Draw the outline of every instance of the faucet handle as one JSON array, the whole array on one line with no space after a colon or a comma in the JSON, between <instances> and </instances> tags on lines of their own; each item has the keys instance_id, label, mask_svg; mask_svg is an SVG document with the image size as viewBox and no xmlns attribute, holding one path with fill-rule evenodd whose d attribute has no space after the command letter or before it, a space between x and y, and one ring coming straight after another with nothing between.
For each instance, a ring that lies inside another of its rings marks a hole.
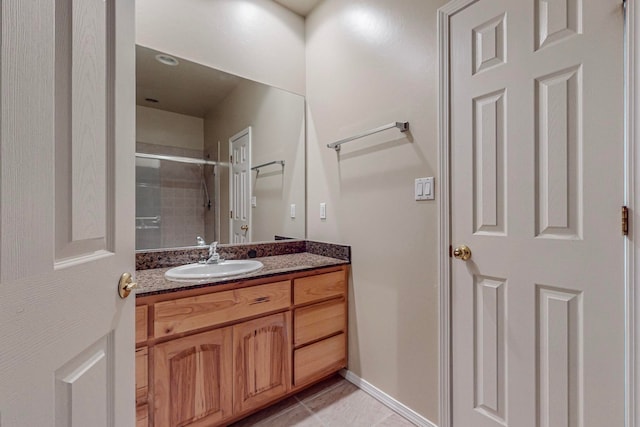
<instances>
[{"instance_id":1,"label":"faucet handle","mask_svg":"<svg viewBox=\"0 0 640 427\"><path fill-rule=\"evenodd\" d=\"M201 236L197 236L196 238L197 246L206 246L206 242Z\"/></svg>"},{"instance_id":2,"label":"faucet handle","mask_svg":"<svg viewBox=\"0 0 640 427\"><path fill-rule=\"evenodd\" d=\"M218 242L216 241L215 241L211 243L209 247L209 252L210 256L216 254Z\"/></svg>"}]
</instances>

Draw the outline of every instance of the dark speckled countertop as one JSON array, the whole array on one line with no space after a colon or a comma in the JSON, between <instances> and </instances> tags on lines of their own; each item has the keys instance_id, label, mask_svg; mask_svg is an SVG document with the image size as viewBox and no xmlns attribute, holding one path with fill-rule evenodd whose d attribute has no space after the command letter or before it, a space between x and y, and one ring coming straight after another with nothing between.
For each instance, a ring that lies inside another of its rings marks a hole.
<instances>
[{"instance_id":1,"label":"dark speckled countertop","mask_svg":"<svg viewBox=\"0 0 640 427\"><path fill-rule=\"evenodd\" d=\"M241 280L261 278L282 274L319 268L349 264L348 260L333 258L306 252L262 257L254 259L263 263L264 267L257 271L241 275L197 282L176 282L165 279L164 274L170 268L160 268L141 270L136 271L136 278L138 286L135 292L138 297L173 292L180 290L197 288L235 282Z\"/></svg>"}]
</instances>

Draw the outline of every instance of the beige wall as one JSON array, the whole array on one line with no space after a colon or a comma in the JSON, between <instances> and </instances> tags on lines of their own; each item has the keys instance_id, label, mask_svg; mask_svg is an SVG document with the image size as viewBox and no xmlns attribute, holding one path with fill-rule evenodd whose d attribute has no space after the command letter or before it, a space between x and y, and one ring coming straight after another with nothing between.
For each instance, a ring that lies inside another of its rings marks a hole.
<instances>
[{"instance_id":1,"label":"beige wall","mask_svg":"<svg viewBox=\"0 0 640 427\"><path fill-rule=\"evenodd\" d=\"M244 81L220 103L218 107L205 117L205 152L216 152L218 143L220 159L224 161L229 158L229 138L248 127L252 127L251 165L257 165L276 160L285 160L284 169L277 164L261 169L260 174L252 172L252 194L257 198L257 206L251 209L252 221L252 241L273 240L275 234L300 238L305 238L305 193L304 98L292 93L250 81ZM221 224L220 229L220 242L229 242L229 230L227 216L229 209L229 164L223 163L219 166ZM289 206L296 203L296 218L291 220Z\"/></svg>"},{"instance_id":2,"label":"beige wall","mask_svg":"<svg viewBox=\"0 0 640 427\"><path fill-rule=\"evenodd\" d=\"M436 11L445 1L405 0L401 1L375 0L359 1L325 0L307 19L306 35L308 126L308 235L310 239L344 243L353 247L350 311L349 368L361 377L434 422L438 422L438 332L437 205L435 201L415 202L413 191L415 177L435 176L437 198L437 78ZM327 143L386 123L405 120L410 122L411 132L405 136L396 129L345 144L340 155L325 147ZM319 202L327 202L328 217L324 222L318 218Z\"/></svg>"},{"instance_id":3,"label":"beige wall","mask_svg":"<svg viewBox=\"0 0 640 427\"><path fill-rule=\"evenodd\" d=\"M305 94L304 19L270 0L136 0L136 43L231 73L301 94Z\"/></svg>"},{"instance_id":4,"label":"beige wall","mask_svg":"<svg viewBox=\"0 0 640 427\"><path fill-rule=\"evenodd\" d=\"M138 142L189 149L202 151L204 146L204 120L201 118L189 116L142 106L136 106L136 141Z\"/></svg>"}]
</instances>

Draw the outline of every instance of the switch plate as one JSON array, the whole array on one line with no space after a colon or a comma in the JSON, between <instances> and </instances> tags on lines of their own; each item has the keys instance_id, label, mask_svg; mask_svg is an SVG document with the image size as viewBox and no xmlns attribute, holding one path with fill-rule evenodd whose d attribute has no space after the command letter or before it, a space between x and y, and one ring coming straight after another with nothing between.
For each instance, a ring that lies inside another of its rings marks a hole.
<instances>
[{"instance_id":1,"label":"switch plate","mask_svg":"<svg viewBox=\"0 0 640 427\"><path fill-rule=\"evenodd\" d=\"M320 203L320 219L326 219L326 203Z\"/></svg>"},{"instance_id":2,"label":"switch plate","mask_svg":"<svg viewBox=\"0 0 640 427\"><path fill-rule=\"evenodd\" d=\"M434 177L427 177L425 178L421 178L415 179L414 192L416 201L429 200L435 200Z\"/></svg>"},{"instance_id":3,"label":"switch plate","mask_svg":"<svg viewBox=\"0 0 640 427\"><path fill-rule=\"evenodd\" d=\"M256 196L252 196L251 201L251 205L252 207L256 207L257 205L257 200Z\"/></svg>"},{"instance_id":4,"label":"switch plate","mask_svg":"<svg viewBox=\"0 0 640 427\"><path fill-rule=\"evenodd\" d=\"M290 207L290 218L295 218L296 216L296 206L295 204L291 204Z\"/></svg>"}]
</instances>

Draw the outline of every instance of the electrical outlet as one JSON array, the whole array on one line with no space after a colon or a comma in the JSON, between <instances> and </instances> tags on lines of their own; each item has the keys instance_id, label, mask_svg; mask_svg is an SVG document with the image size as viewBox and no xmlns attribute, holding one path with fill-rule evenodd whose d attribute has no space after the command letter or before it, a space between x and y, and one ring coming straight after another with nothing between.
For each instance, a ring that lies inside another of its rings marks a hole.
<instances>
[{"instance_id":1,"label":"electrical outlet","mask_svg":"<svg viewBox=\"0 0 640 427\"><path fill-rule=\"evenodd\" d=\"M290 207L290 218L292 218L292 219L296 217L296 206L295 204L291 204Z\"/></svg>"}]
</instances>

